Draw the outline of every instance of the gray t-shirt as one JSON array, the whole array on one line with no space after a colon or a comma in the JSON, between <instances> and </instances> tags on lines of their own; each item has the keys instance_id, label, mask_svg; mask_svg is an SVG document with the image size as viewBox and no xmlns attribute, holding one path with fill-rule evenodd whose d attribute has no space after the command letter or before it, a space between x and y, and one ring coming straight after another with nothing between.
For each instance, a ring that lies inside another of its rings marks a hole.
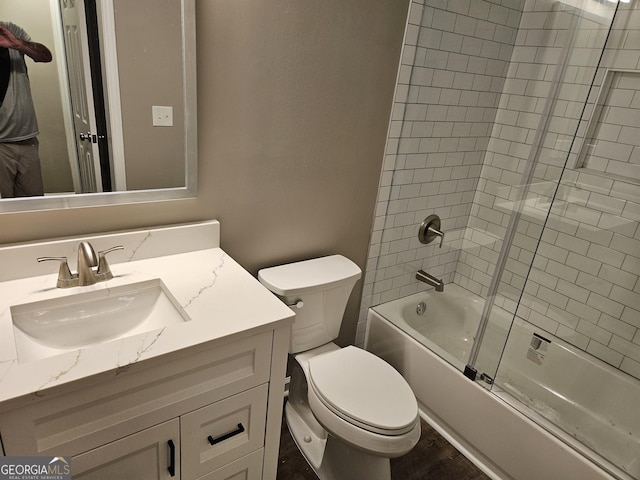
<instances>
[{"instance_id":1,"label":"gray t-shirt","mask_svg":"<svg viewBox=\"0 0 640 480\"><path fill-rule=\"evenodd\" d=\"M11 63L11 71L6 95L0 107L0 142L15 142L32 138L38 135L38 126L32 98L26 64L24 58L24 54L13 49L8 49ZM26 41L31 41L31 37L20 27L10 22L0 22L6 28L17 38Z\"/></svg>"}]
</instances>

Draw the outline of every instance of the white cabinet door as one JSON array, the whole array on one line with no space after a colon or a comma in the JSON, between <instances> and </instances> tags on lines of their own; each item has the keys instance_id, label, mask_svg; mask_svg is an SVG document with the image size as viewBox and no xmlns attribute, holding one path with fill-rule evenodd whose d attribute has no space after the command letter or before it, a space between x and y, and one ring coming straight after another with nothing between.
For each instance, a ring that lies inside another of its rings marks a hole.
<instances>
[{"instance_id":1,"label":"white cabinet door","mask_svg":"<svg viewBox=\"0 0 640 480\"><path fill-rule=\"evenodd\" d=\"M79 455L72 458L71 468L73 480L112 480L116 479L141 480L161 479L166 480L180 480L180 431L178 419L174 419L147 429Z\"/></svg>"}]
</instances>

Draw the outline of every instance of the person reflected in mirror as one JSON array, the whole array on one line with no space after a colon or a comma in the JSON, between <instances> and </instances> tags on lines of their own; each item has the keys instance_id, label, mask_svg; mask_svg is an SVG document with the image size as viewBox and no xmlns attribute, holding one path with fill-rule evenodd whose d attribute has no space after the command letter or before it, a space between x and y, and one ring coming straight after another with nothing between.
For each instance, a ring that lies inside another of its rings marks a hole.
<instances>
[{"instance_id":1,"label":"person reflected in mirror","mask_svg":"<svg viewBox=\"0 0 640 480\"><path fill-rule=\"evenodd\" d=\"M46 46L32 41L30 36L20 27L10 22L0 21L0 197L7 198L44 195L39 153L38 128L25 59L25 55L37 62L51 62L52 54Z\"/></svg>"}]
</instances>

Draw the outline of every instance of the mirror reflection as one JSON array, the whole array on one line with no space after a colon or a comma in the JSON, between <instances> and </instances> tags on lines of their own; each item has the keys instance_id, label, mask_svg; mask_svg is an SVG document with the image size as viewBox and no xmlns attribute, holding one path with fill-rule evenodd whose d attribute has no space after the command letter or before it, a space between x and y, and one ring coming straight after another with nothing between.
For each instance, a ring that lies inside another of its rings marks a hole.
<instances>
[{"instance_id":1,"label":"mirror reflection","mask_svg":"<svg viewBox=\"0 0 640 480\"><path fill-rule=\"evenodd\" d=\"M4 198L28 196L39 196L44 194L39 155L38 138L38 128L25 61L27 56L35 62L49 63L52 59L51 53L47 47L31 40L31 38L24 30L14 23L0 21L0 196Z\"/></svg>"},{"instance_id":2,"label":"mirror reflection","mask_svg":"<svg viewBox=\"0 0 640 480\"><path fill-rule=\"evenodd\" d=\"M184 161L195 154L195 88L195 67L193 63L194 22L191 0L3 0L0 4L0 43L12 56L9 83L20 78L14 66L23 68L28 77L37 125L37 138L31 131L30 142L39 144L44 199L66 194L190 189L195 182L195 158ZM4 127L0 116L0 141L25 142L20 136L4 137L3 129L18 129L18 122L8 118L16 112L7 107ZM18 94L14 87L0 108L18 103L28 103L28 90ZM51 61L25 50L26 46L52 52ZM5 199L11 196L4 188L1 195ZM190 196L183 192L169 197ZM18 195L37 195L20 191ZM8 25L15 33L8 33Z\"/></svg>"}]
</instances>

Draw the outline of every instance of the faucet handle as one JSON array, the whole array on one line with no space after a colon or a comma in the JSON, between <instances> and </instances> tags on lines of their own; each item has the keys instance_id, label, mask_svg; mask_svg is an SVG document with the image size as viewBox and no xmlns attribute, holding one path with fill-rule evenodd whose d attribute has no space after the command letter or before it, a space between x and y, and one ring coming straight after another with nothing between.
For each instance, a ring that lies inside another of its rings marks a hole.
<instances>
[{"instance_id":1,"label":"faucet handle","mask_svg":"<svg viewBox=\"0 0 640 480\"><path fill-rule=\"evenodd\" d=\"M440 241L439 248L442 248L445 236L445 233L434 227L430 225L427 228L427 230L428 234L433 235L439 236L440 237Z\"/></svg>"},{"instance_id":2,"label":"faucet handle","mask_svg":"<svg viewBox=\"0 0 640 480\"><path fill-rule=\"evenodd\" d=\"M433 214L424 219L422 223L419 228L418 236L420 243L427 244L433 241L436 237L440 237L440 243L439 248L442 248L444 240L445 234L441 229L441 220L437 215Z\"/></svg>"},{"instance_id":3,"label":"faucet handle","mask_svg":"<svg viewBox=\"0 0 640 480\"><path fill-rule=\"evenodd\" d=\"M68 264L67 257L41 257L37 258L37 262L52 261L59 261L60 263L57 284L57 288L66 288L72 286L70 283L78 278L71 273Z\"/></svg>"},{"instance_id":4,"label":"faucet handle","mask_svg":"<svg viewBox=\"0 0 640 480\"><path fill-rule=\"evenodd\" d=\"M113 278L113 276L106 258L106 255L111 252L117 250L122 250L125 248L120 245L98 252L98 258L99 256L97 275L103 275L105 280Z\"/></svg>"}]
</instances>

